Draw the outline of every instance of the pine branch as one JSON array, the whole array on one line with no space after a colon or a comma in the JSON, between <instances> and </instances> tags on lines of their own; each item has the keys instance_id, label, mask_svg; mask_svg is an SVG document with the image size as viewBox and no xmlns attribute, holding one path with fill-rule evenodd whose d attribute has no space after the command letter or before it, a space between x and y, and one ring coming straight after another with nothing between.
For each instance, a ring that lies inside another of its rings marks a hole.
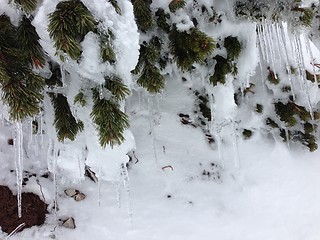
<instances>
[{"instance_id":1,"label":"pine branch","mask_svg":"<svg viewBox=\"0 0 320 240\"><path fill-rule=\"evenodd\" d=\"M16 37L17 45L18 43L20 47L21 45L21 50L25 52L29 57L30 55L30 63L32 63L34 67L43 67L45 63L44 53L42 48L39 42L40 37L38 35L34 26L32 25L30 20L25 16L23 16L23 18L18 28L17 27Z\"/></svg>"},{"instance_id":2,"label":"pine branch","mask_svg":"<svg viewBox=\"0 0 320 240\"><path fill-rule=\"evenodd\" d=\"M20 5L23 10L27 13L31 13L31 12L35 11L35 10L37 6L38 1L36 0L13 0L16 4Z\"/></svg>"},{"instance_id":3,"label":"pine branch","mask_svg":"<svg viewBox=\"0 0 320 240\"><path fill-rule=\"evenodd\" d=\"M130 91L128 88L122 81L119 77L115 76L111 76L113 77L106 77L106 87L113 95L117 101L121 101L125 99L127 95L131 94L130 93Z\"/></svg>"},{"instance_id":4,"label":"pine branch","mask_svg":"<svg viewBox=\"0 0 320 240\"><path fill-rule=\"evenodd\" d=\"M186 3L186 1L184 0L172 0L169 5L169 8L172 13L184 7L185 7Z\"/></svg>"},{"instance_id":5,"label":"pine branch","mask_svg":"<svg viewBox=\"0 0 320 240\"><path fill-rule=\"evenodd\" d=\"M86 97L83 92L84 91L80 91L74 98L74 104L78 104L82 107L83 107L87 104Z\"/></svg>"},{"instance_id":6,"label":"pine branch","mask_svg":"<svg viewBox=\"0 0 320 240\"><path fill-rule=\"evenodd\" d=\"M145 88L151 93L158 93L164 88L164 84L165 80L164 81L164 76L161 74L159 69L153 65L149 64L146 64L144 67L142 72L137 82L139 85Z\"/></svg>"},{"instance_id":7,"label":"pine branch","mask_svg":"<svg viewBox=\"0 0 320 240\"><path fill-rule=\"evenodd\" d=\"M107 61L112 64L116 62L116 55L113 50L113 48L111 44L111 39L114 38L113 33L110 31L108 31L108 34L102 34L100 40L101 56L104 62Z\"/></svg>"},{"instance_id":8,"label":"pine branch","mask_svg":"<svg viewBox=\"0 0 320 240\"><path fill-rule=\"evenodd\" d=\"M208 55L213 52L215 48L215 44L213 39L205 34L205 33L195 28L190 29L190 33L185 31L181 32L175 27L169 32L169 41L170 39L169 45L170 51L173 55L174 60L176 61L178 66L183 70L187 70L191 68L193 63L199 63L203 62Z\"/></svg>"},{"instance_id":9,"label":"pine branch","mask_svg":"<svg viewBox=\"0 0 320 240\"><path fill-rule=\"evenodd\" d=\"M160 8L156 11L155 15L157 18L156 22L157 22L158 27L160 28L167 33L171 32L170 31L170 26L167 21L170 17L170 15L165 13L163 9L161 8Z\"/></svg>"},{"instance_id":10,"label":"pine branch","mask_svg":"<svg viewBox=\"0 0 320 240\"><path fill-rule=\"evenodd\" d=\"M57 137L59 141L63 141L67 138L73 141L74 141L77 134L82 131L84 127L82 122L80 121L76 121L76 120L72 114L66 97L61 94L59 94L49 93L50 98L54 108L54 114L55 116L54 123L57 133Z\"/></svg>"},{"instance_id":11,"label":"pine branch","mask_svg":"<svg viewBox=\"0 0 320 240\"><path fill-rule=\"evenodd\" d=\"M110 100L104 99L100 99L99 92L96 88L93 91L93 99L94 103L91 115L93 122L97 125L97 129L99 133L99 138L100 144L104 149L108 145L112 146L116 144L121 144L125 139L123 135L124 130L129 127L129 120L127 115L120 110L119 104Z\"/></svg>"},{"instance_id":12,"label":"pine branch","mask_svg":"<svg viewBox=\"0 0 320 240\"><path fill-rule=\"evenodd\" d=\"M153 19L152 12L150 8L150 4L152 3L152 0L132 0L133 7L137 25L141 31L145 32L151 29L153 25Z\"/></svg>"},{"instance_id":13,"label":"pine branch","mask_svg":"<svg viewBox=\"0 0 320 240\"><path fill-rule=\"evenodd\" d=\"M95 28L95 21L93 16L80 0L71 0L61 2L57 5L56 9L53 13L49 14L49 23L48 28L50 37L54 40L57 51L62 51L66 53L74 60L79 60L81 53L81 47L78 39L82 39L89 31L93 31Z\"/></svg>"},{"instance_id":14,"label":"pine branch","mask_svg":"<svg viewBox=\"0 0 320 240\"><path fill-rule=\"evenodd\" d=\"M109 1L115 9L116 13L117 12L120 16L122 11L121 10L121 9L118 4L117 0L109 0Z\"/></svg>"}]
</instances>

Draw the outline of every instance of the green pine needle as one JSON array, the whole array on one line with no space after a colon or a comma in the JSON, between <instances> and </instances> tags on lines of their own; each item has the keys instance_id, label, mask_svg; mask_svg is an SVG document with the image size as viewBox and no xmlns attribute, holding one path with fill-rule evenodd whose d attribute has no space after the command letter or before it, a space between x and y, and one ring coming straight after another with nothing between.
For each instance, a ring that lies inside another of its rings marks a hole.
<instances>
[{"instance_id":1,"label":"green pine needle","mask_svg":"<svg viewBox=\"0 0 320 240\"><path fill-rule=\"evenodd\" d=\"M169 8L172 13L179 9L183 8L184 6L185 8L186 2L185 0L172 0L169 5Z\"/></svg>"},{"instance_id":2,"label":"green pine needle","mask_svg":"<svg viewBox=\"0 0 320 240\"><path fill-rule=\"evenodd\" d=\"M189 70L192 66L193 63L199 63L203 62L208 55L212 53L215 48L215 44L214 40L203 32L195 28L190 29L188 33L185 31L181 32L175 27L169 32L169 41L170 39L169 45L170 51L173 55L173 57L177 64L180 69L185 70Z\"/></svg>"},{"instance_id":3,"label":"green pine needle","mask_svg":"<svg viewBox=\"0 0 320 240\"><path fill-rule=\"evenodd\" d=\"M122 11L121 10L121 9L118 4L117 0L109 0L109 1L115 9L116 13L117 12L120 16Z\"/></svg>"},{"instance_id":4,"label":"green pine needle","mask_svg":"<svg viewBox=\"0 0 320 240\"><path fill-rule=\"evenodd\" d=\"M153 25L153 19L152 12L150 8L150 4L152 3L152 0L132 0L133 7L137 25L138 25L139 29L145 32L151 29Z\"/></svg>"},{"instance_id":5,"label":"green pine needle","mask_svg":"<svg viewBox=\"0 0 320 240\"><path fill-rule=\"evenodd\" d=\"M54 108L54 114L55 116L54 121L54 125L56 129L57 133L57 137L59 141L63 141L68 138L72 141L74 141L77 134L83 130L84 126L82 122L80 121L76 121L70 109L67 99L64 95L60 94L56 94L50 93L49 95Z\"/></svg>"},{"instance_id":6,"label":"green pine needle","mask_svg":"<svg viewBox=\"0 0 320 240\"><path fill-rule=\"evenodd\" d=\"M130 93L130 91L128 88L122 81L119 77L115 76L111 76L113 77L107 77L106 80L106 87L113 95L117 101L121 101L125 99L127 95L131 94Z\"/></svg>"},{"instance_id":7,"label":"green pine needle","mask_svg":"<svg viewBox=\"0 0 320 240\"><path fill-rule=\"evenodd\" d=\"M49 23L48 28L50 37L54 40L55 44L54 45L57 51L61 51L66 53L74 60L79 60L81 53L81 47L78 40L83 38L89 31L94 31L96 23L93 16L81 1L78 0L62 1L57 5L56 10L49 15Z\"/></svg>"},{"instance_id":8,"label":"green pine needle","mask_svg":"<svg viewBox=\"0 0 320 240\"><path fill-rule=\"evenodd\" d=\"M34 11L36 9L38 1L36 0L13 0L16 4L20 5L23 10L28 13L30 13Z\"/></svg>"},{"instance_id":9,"label":"green pine needle","mask_svg":"<svg viewBox=\"0 0 320 240\"><path fill-rule=\"evenodd\" d=\"M122 143L125 139L123 135L124 130L129 127L129 120L127 115L120 110L119 104L111 100L104 99L100 99L99 92L96 88L93 91L93 99L94 103L91 115L93 122L97 125L97 129L99 133L99 139L101 147L105 148L108 145L113 146Z\"/></svg>"}]
</instances>

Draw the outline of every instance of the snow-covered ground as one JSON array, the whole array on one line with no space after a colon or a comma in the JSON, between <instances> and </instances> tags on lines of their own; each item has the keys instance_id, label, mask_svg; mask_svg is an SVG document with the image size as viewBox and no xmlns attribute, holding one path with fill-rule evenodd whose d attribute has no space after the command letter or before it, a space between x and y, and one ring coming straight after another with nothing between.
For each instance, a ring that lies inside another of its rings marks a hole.
<instances>
[{"instance_id":1,"label":"snow-covered ground","mask_svg":"<svg viewBox=\"0 0 320 240\"><path fill-rule=\"evenodd\" d=\"M238 139L240 167L235 167L234 150L231 143L222 145L223 165L216 149L212 149L208 144L202 131L189 125L182 125L177 113L186 112L190 107L191 102L188 96L188 88L182 86L177 80L167 84L169 92L161 98L151 100L135 94L130 100L129 111L131 118L131 128L137 144L135 153L138 163L134 157L129 167L129 180L125 188L122 182L101 182L100 186L87 178L79 182L72 182L57 173L58 205L59 211L49 214L45 225L24 230L9 239L51 239L54 235L56 239L108 239L112 240L125 239L187 239L194 240L208 238L223 240L251 239L272 240L290 239L295 240L320 240L320 209L319 202L320 196L319 151L313 153L292 147L289 152L287 144L263 138L257 133L249 140ZM1 173L0 184L9 184L14 192L14 174L8 171L14 167L12 155L8 153L5 136L3 137L1 147ZM47 202L53 201L53 182L47 179L39 178ZM65 195L63 191L69 187L78 189L87 196L83 201L77 202ZM72 230L56 226L56 218L71 217L75 219L76 229ZM31 178L24 188L40 194L35 178ZM45 164L32 163L32 170L29 162L29 172L41 173ZM154 113L150 121L148 106ZM210 172L211 176L203 175L203 171ZM175 95L170 95L170 90L175 91ZM2 127L2 134L7 129Z\"/></svg>"},{"instance_id":2,"label":"snow-covered ground","mask_svg":"<svg viewBox=\"0 0 320 240\"><path fill-rule=\"evenodd\" d=\"M109 16L103 14L112 5L99 0L95 0L93 5L90 1L83 1L107 27L111 27L117 38L116 47L118 60L117 65L101 69L97 49L90 49L90 45L97 41L91 32L82 44L85 51L80 64L72 61L63 65L69 72L64 91L71 103L85 78L96 79L96 69L119 73L133 91L123 106L130 118L130 129L125 133L126 143L119 147L100 149L97 136L89 117L90 105L84 109L73 106L71 111L84 121L87 131L79 135L75 142L66 141L64 145L53 140L55 133L49 126L53 121L48 97L44 100L45 116L36 118L39 124L37 134L32 134L32 123L27 121L22 126L23 135L19 134L19 124L6 122L5 108L1 106L3 117L0 127L0 185L7 185L17 194L17 181L21 183L23 176L22 169L38 175L30 178L23 190L36 193L48 203L50 212L44 225L27 229L14 235L9 239L44 240L48 239L67 240L106 240L195 240L206 239L231 240L320 240L320 149L312 153L297 143L284 143L277 133L265 126L265 118L274 112L271 102L284 96L279 87L266 82L268 65L272 67L286 85L290 85L295 91L298 103L313 110L318 107L319 93L317 84L301 79L302 74L291 74L292 82L287 71L291 66L295 67L305 75L305 70L318 75L320 70L312 66L320 60L320 52L304 32L293 34L287 32L286 23L273 24L267 21L260 23L235 21L227 19L228 5L220 4L223 22L214 27L199 25L207 34L217 39L231 35L239 38L243 48L237 63L239 69L237 77L228 74L225 85L212 86L207 82L208 72L200 66L190 75L178 71L174 65L168 67L163 71L166 78L166 85L162 94L150 95L137 87L130 73L138 59L138 44L139 36L129 1L123 1L124 16L118 16L115 12ZM47 16L59 1L45 1L39 9L33 23L37 28L44 48L53 58L55 50L47 32ZM237 106L234 100L235 91L248 87L250 83L255 83L256 93L248 97L243 96L242 102L264 103L265 114L259 114L250 109L250 104ZM213 121L204 126L199 123L199 112L194 91L203 91L208 97ZM85 200L77 202L63 192L70 188L77 189L86 195ZM101 180L97 184L84 176L84 163L90 166ZM4 4L0 11L9 14L13 21L18 22L17 14L6 1L0 0ZM69 229L59 226L59 219L75 218L76 229ZM248 140L243 139L242 130L247 127L253 130L253 136ZM182 124L180 114L188 115L188 124ZM16 146L7 145L10 138L16 138ZM209 143L205 133L213 136L215 143ZM48 169L52 172L48 179L41 177ZM167 6L170 1L159 2L152 5ZM216 54L226 55L225 49L216 49ZM132 160L125 166L128 150ZM0 232L0 238L6 238L6 234ZM105 72L99 72L100 80ZM305 1L306 5L315 1ZM203 5L208 2L199 0Z\"/></svg>"}]
</instances>

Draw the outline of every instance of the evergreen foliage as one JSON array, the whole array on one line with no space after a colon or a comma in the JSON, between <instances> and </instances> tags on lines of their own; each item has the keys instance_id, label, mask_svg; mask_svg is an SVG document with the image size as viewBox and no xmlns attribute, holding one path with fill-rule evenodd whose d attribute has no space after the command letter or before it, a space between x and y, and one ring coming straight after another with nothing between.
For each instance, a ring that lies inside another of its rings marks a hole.
<instances>
[{"instance_id":1,"label":"evergreen foliage","mask_svg":"<svg viewBox=\"0 0 320 240\"><path fill-rule=\"evenodd\" d=\"M275 85L278 85L280 82L280 80L277 74L274 73L274 70L273 72L269 66L268 69L268 76L267 78L269 82Z\"/></svg>"},{"instance_id":2,"label":"evergreen foliage","mask_svg":"<svg viewBox=\"0 0 320 240\"><path fill-rule=\"evenodd\" d=\"M214 69L214 73L211 77L210 75L209 81L214 85L212 86L216 86L218 83L225 84L225 75L231 72L231 65L229 61L223 57L219 55L218 55L213 58L216 60L216 64Z\"/></svg>"},{"instance_id":3,"label":"evergreen foliage","mask_svg":"<svg viewBox=\"0 0 320 240\"><path fill-rule=\"evenodd\" d=\"M116 62L116 56L113 50L113 45L112 47L111 41L114 37L111 31L108 31L108 34L102 34L100 40L101 56L104 62L107 61L112 64Z\"/></svg>"},{"instance_id":4,"label":"evergreen foliage","mask_svg":"<svg viewBox=\"0 0 320 240\"><path fill-rule=\"evenodd\" d=\"M30 19L29 19L25 16L24 15L20 24L17 29L16 36L16 40L18 45L21 46L21 50L28 56L30 56L30 63L32 63L34 67L36 67L40 68L44 66L45 62L45 60L44 53L40 44L39 45L39 40L40 38L37 33L34 27L31 23Z\"/></svg>"},{"instance_id":5,"label":"evergreen foliage","mask_svg":"<svg viewBox=\"0 0 320 240\"><path fill-rule=\"evenodd\" d=\"M93 101L94 103L91 114L93 121L96 124L99 135L100 144L103 148L108 145L113 146L116 144L121 144L125 139L123 135L124 130L129 127L129 120L127 115L121 111L118 103L111 100L103 99L105 98L100 98L98 89L93 89Z\"/></svg>"},{"instance_id":6,"label":"evergreen foliage","mask_svg":"<svg viewBox=\"0 0 320 240\"><path fill-rule=\"evenodd\" d=\"M208 55L212 53L215 48L215 44L213 39L202 32L196 28L192 28L188 31L180 31L175 27L169 32L169 45L170 51L173 55L174 60L177 62L178 67L183 70L187 70L191 68L193 63L199 63L203 62Z\"/></svg>"},{"instance_id":7,"label":"evergreen foliage","mask_svg":"<svg viewBox=\"0 0 320 240\"><path fill-rule=\"evenodd\" d=\"M116 12L120 15L121 15L121 11L122 12L120 7L119 6L118 1L116 0L109 0L109 1L115 9Z\"/></svg>"},{"instance_id":8,"label":"evergreen foliage","mask_svg":"<svg viewBox=\"0 0 320 240\"><path fill-rule=\"evenodd\" d=\"M84 107L87 103L85 93L84 95L83 91L80 91L74 98L74 104L78 104L82 107Z\"/></svg>"},{"instance_id":9,"label":"evergreen foliage","mask_svg":"<svg viewBox=\"0 0 320 240\"><path fill-rule=\"evenodd\" d=\"M33 43L27 46L21 45L21 32L23 31L20 26L18 27L19 31L17 31L16 27L12 25L9 18L5 15L0 15L0 81L2 92L2 99L9 107L9 112L11 120L22 120L28 117L32 117L38 114L40 110L40 104L42 101L42 91L44 84L44 79L32 71L31 64L31 51L29 47L34 47L37 36L33 35L28 40L27 38L26 43ZM21 26L24 26L26 20L24 19Z\"/></svg>"},{"instance_id":10,"label":"evergreen foliage","mask_svg":"<svg viewBox=\"0 0 320 240\"><path fill-rule=\"evenodd\" d=\"M149 43L144 42L144 43L140 45L140 54L138 62L136 67L133 72L135 74L140 74L139 79L138 77L137 83L141 86L145 88L152 93L158 93L163 89L164 85L164 78L160 72L160 71L156 64L160 59L161 48L162 44L161 40L157 37L153 37Z\"/></svg>"},{"instance_id":11,"label":"evergreen foliage","mask_svg":"<svg viewBox=\"0 0 320 240\"><path fill-rule=\"evenodd\" d=\"M21 6L21 7L26 13L30 13L34 11L36 9L38 1L36 0L14 0L14 2L20 6Z\"/></svg>"},{"instance_id":12,"label":"evergreen foliage","mask_svg":"<svg viewBox=\"0 0 320 240\"><path fill-rule=\"evenodd\" d=\"M169 8L171 12L175 12L175 11L184 7L185 7L186 3L186 1L184 0L172 0L169 5Z\"/></svg>"},{"instance_id":13,"label":"evergreen foliage","mask_svg":"<svg viewBox=\"0 0 320 240\"><path fill-rule=\"evenodd\" d=\"M132 0L133 7L137 25L141 31L145 32L151 29L153 25L153 19L152 12L150 8L150 4L152 3L152 0Z\"/></svg>"},{"instance_id":14,"label":"evergreen foliage","mask_svg":"<svg viewBox=\"0 0 320 240\"><path fill-rule=\"evenodd\" d=\"M70 109L67 99L64 95L60 94L49 93L53 107L54 107L54 125L56 129L57 133L57 137L59 141L63 141L67 138L71 140L72 141L74 141L76 136L79 132L83 130L84 126L82 122L75 119Z\"/></svg>"},{"instance_id":15,"label":"evergreen foliage","mask_svg":"<svg viewBox=\"0 0 320 240\"><path fill-rule=\"evenodd\" d=\"M113 77L106 77L106 88L110 91L117 101L121 101L125 100L126 96L130 94L130 90L128 88L122 81L119 77L115 76L111 76Z\"/></svg>"},{"instance_id":16,"label":"evergreen foliage","mask_svg":"<svg viewBox=\"0 0 320 240\"><path fill-rule=\"evenodd\" d=\"M54 40L54 45L58 52L61 51L68 54L73 60L79 60L81 53L81 47L79 43L79 39L81 40L89 31L93 31L95 28L95 21L93 16L80 0L71 0L60 2L56 7L56 9L53 13L49 14L49 23L48 28L50 37ZM63 56L61 55L62 59L63 61Z\"/></svg>"},{"instance_id":17,"label":"evergreen foliage","mask_svg":"<svg viewBox=\"0 0 320 240\"><path fill-rule=\"evenodd\" d=\"M234 60L238 58L240 54L241 50L241 43L239 41L237 37L228 36L224 41L224 47L226 48L227 52L227 58L230 60Z\"/></svg>"},{"instance_id":18,"label":"evergreen foliage","mask_svg":"<svg viewBox=\"0 0 320 240\"><path fill-rule=\"evenodd\" d=\"M155 14L156 18L156 22L159 28L163 30L164 32L169 33L170 31L170 26L168 22L170 15L167 13L161 8L159 8L156 12Z\"/></svg>"}]
</instances>

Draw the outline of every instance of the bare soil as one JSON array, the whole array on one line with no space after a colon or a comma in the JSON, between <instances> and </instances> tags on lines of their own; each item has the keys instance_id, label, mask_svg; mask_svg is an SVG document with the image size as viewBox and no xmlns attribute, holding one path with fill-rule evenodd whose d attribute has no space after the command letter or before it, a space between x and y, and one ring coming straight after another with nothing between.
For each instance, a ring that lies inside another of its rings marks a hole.
<instances>
[{"instance_id":1,"label":"bare soil","mask_svg":"<svg viewBox=\"0 0 320 240\"><path fill-rule=\"evenodd\" d=\"M18 211L17 196L13 194L9 188L5 186L0 186L0 226L3 232L10 233L17 227L21 224L25 222L25 225L20 231L25 228L29 228L33 226L38 226L43 224L45 220L46 214L48 213L47 208L47 204L42 201L38 196L32 193L22 193L22 216L20 219L18 216Z\"/></svg>"}]
</instances>

